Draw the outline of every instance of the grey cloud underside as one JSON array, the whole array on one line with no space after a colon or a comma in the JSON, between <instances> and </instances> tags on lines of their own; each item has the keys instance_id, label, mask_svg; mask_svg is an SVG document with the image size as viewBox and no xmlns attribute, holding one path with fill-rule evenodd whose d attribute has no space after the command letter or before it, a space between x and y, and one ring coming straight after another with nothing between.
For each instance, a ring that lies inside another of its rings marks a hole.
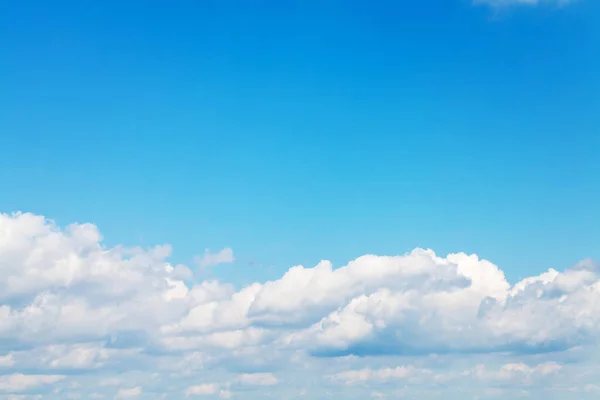
<instances>
[{"instance_id":1,"label":"grey cloud underside","mask_svg":"<svg viewBox=\"0 0 600 400\"><path fill-rule=\"evenodd\" d=\"M63 229L41 216L29 214L1 215L0 220L0 305L0 377L0 394L56 385L67 375L89 371L124 372L134 369L151 373L157 368L172 371L226 370L235 376L213 386L192 385L196 391L212 390L215 396L232 396L232 391L254 386L275 386L283 380L270 373L294 363L311 363L324 357L330 360L352 355L364 358L395 355L404 357L506 353L521 357L544 357L545 353L595 346L600 335L600 264L588 259L562 272L551 270L511 286L497 266L474 255L458 253L439 258L432 250L417 249L402 256L365 255L337 269L325 260L312 268L293 266L279 280L252 284L238 290L226 283L211 281L194 282L191 269L169 263L170 246L143 249L104 246L97 227L87 224L74 224ZM139 396L135 384L121 393Z\"/></svg>"}]
</instances>

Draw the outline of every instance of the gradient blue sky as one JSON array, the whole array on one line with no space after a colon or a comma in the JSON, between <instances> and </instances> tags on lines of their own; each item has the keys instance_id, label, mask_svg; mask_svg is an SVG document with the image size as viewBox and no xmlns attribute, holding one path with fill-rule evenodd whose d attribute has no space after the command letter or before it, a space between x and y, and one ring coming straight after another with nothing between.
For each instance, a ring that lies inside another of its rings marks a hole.
<instances>
[{"instance_id":1,"label":"gradient blue sky","mask_svg":"<svg viewBox=\"0 0 600 400\"><path fill-rule=\"evenodd\" d=\"M562 269L585 257L600 257L600 124L600 8L597 1L579 1L562 8L553 4L496 9L465 0L385 1L109 1L95 2L65 1L0 1L0 211L30 211L55 219L58 223L95 222L110 244L173 244L175 261L187 263L206 248L233 247L237 261L212 273L237 284L277 277L294 263L311 266L323 258L340 265L363 253L400 254L417 247L433 248L437 253L474 252L499 264L512 282L551 267Z\"/></svg>"},{"instance_id":2,"label":"gradient blue sky","mask_svg":"<svg viewBox=\"0 0 600 400\"><path fill-rule=\"evenodd\" d=\"M600 258L600 2L593 0L481 0L115 1L0 1L0 399L100 399L177 400L198 395L209 399L474 399L527 397L533 400L597 399L600 387L600 264L585 257ZM173 255L158 246L172 244Z\"/></svg>"}]
</instances>

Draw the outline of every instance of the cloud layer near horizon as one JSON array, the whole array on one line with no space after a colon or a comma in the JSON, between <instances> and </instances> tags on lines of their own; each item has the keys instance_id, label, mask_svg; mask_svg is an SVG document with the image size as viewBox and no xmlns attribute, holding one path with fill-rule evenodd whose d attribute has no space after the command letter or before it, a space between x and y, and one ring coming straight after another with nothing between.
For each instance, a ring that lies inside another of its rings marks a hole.
<instances>
[{"instance_id":1,"label":"cloud layer near horizon","mask_svg":"<svg viewBox=\"0 0 600 400\"><path fill-rule=\"evenodd\" d=\"M240 289L221 281L198 281L187 266L169 264L170 246L147 249L103 246L100 231L92 224L73 224L62 229L42 216L27 214L0 214L0 359L0 397L41 395L45 398L174 398L203 396L209 398L300 398L317 399L342 395L348 398L415 396L422 398L448 398L448 392L482 397L511 394L562 398L594 396L597 371L589 366L598 362L596 349L600 331L600 265L588 259L562 272L551 270L510 285L496 264L462 253L440 257L430 250L417 249L402 256L364 255L337 269L326 260L311 268L295 265L277 280L252 284Z\"/></svg>"}]
</instances>

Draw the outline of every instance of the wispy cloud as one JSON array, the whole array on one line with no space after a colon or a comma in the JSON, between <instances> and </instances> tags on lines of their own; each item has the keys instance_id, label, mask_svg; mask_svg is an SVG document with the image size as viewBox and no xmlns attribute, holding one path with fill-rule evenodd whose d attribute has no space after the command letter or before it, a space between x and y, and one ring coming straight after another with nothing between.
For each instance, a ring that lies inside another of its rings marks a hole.
<instances>
[{"instance_id":1,"label":"wispy cloud","mask_svg":"<svg viewBox=\"0 0 600 400\"><path fill-rule=\"evenodd\" d=\"M484 4L496 7L521 6L536 6L543 5L564 6L575 2L578 0L473 0L475 4Z\"/></svg>"},{"instance_id":2,"label":"wispy cloud","mask_svg":"<svg viewBox=\"0 0 600 400\"><path fill-rule=\"evenodd\" d=\"M203 255L194 257L194 260L197 265L202 268L206 268L212 266L220 264L231 263L235 261L232 249L227 247L217 252L212 252L208 249L206 249Z\"/></svg>"}]
</instances>

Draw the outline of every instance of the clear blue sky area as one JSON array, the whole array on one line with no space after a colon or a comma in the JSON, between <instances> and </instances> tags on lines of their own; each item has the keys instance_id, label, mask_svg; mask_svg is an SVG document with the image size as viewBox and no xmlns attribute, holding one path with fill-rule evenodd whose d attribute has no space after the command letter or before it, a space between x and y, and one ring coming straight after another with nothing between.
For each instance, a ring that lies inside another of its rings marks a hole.
<instances>
[{"instance_id":1,"label":"clear blue sky area","mask_svg":"<svg viewBox=\"0 0 600 400\"><path fill-rule=\"evenodd\" d=\"M331 259L337 267L362 254L400 254L420 246L442 253L471 251L501 266L511 281L552 268L562 269L585 257L600 257L600 2L584 0L563 8L522 6L499 11L464 0L356 1L104 1L0 1L0 212L33 211L62 223L96 222L109 244L144 245L173 244L175 262L191 263L193 255L230 246L238 261L214 269L213 274L238 284L278 277L290 266Z\"/></svg>"}]
</instances>

